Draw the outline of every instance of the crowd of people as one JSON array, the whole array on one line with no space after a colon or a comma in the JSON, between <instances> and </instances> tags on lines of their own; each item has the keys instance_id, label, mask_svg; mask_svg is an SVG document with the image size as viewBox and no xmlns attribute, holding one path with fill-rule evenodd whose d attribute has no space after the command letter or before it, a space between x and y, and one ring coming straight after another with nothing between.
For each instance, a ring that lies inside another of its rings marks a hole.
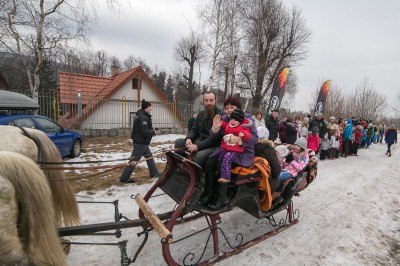
<instances>
[{"instance_id":1,"label":"crowd of people","mask_svg":"<svg viewBox=\"0 0 400 266\"><path fill-rule=\"evenodd\" d=\"M388 128L383 122L378 124L364 119L357 120L353 117L349 119L331 117L326 122L321 112L314 117L284 116L279 119L279 110L272 110L264 121L262 112L256 112L254 116L243 112L241 103L237 97L229 96L223 101L223 111L216 106L217 100L215 93L208 91L203 96L204 110L193 114L188 124L188 133L185 138L177 139L174 146L175 152L185 157L192 153L192 160L202 168L205 176L205 189L199 203L211 209L218 209L224 206L229 200L227 193L228 185L231 181L231 169L237 166L246 167L252 166L255 156L261 157L267 160L272 172L268 180L273 197L273 204L280 202L283 183L287 180L296 177L309 163L311 158L323 160L329 159L334 160L341 157L358 156L359 148L366 148L375 143L387 142L387 156L391 157L391 146L397 142L397 131L393 124ZM134 149L130 161L139 161L141 157L149 158L153 156L148 147L152 137L158 133L158 129L153 129L150 115L152 108L149 102L143 101L133 126L132 135ZM134 163L125 168L120 178L121 182L135 182L130 176L134 168ZM153 159L147 161L151 177L159 175Z\"/></svg>"},{"instance_id":2,"label":"crowd of people","mask_svg":"<svg viewBox=\"0 0 400 266\"><path fill-rule=\"evenodd\" d=\"M397 131L394 125L387 127L384 122L378 123L365 119L352 117L348 119L331 117L326 121L321 113L317 114L311 121L309 116L303 118L302 121L300 117L284 116L278 123L278 112L276 111L267 117L266 122L266 126L270 131L270 138L274 140L279 137L281 142L292 144L297 139L301 137L307 138L307 148L312 150L319 155L320 160L328 159L333 160L341 157L346 158L349 156L358 156L359 149L368 148L373 144L385 142L388 146L386 155L391 156L391 146L397 142Z\"/></svg>"}]
</instances>

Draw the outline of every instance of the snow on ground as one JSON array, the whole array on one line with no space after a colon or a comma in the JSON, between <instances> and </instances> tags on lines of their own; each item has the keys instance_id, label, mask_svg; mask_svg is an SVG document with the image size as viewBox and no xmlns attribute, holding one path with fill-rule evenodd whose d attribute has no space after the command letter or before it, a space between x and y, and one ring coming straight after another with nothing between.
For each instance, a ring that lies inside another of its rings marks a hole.
<instances>
[{"instance_id":1,"label":"snow on ground","mask_svg":"<svg viewBox=\"0 0 400 266\"><path fill-rule=\"evenodd\" d=\"M105 162L99 165L116 165L116 162L112 160L121 160L129 158L131 154L131 150L130 152L106 152L102 153L86 152L82 152L81 156L76 158L71 159L67 159L68 162L83 162L87 161L87 158L89 157L93 158L90 160L103 161L112 161L110 162ZM170 141L174 141L179 138L185 138L185 135L175 134L166 134L164 135L158 135L153 137L151 143L164 143ZM155 147L149 146L151 152L155 155L163 151L161 149L173 149L173 144L162 144ZM144 161L140 163L139 162L138 166L147 167L147 163ZM162 162L161 157L155 158L155 162L158 163ZM80 170L73 170L77 173L80 173ZM100 164L92 164L94 165L98 165Z\"/></svg>"},{"instance_id":2,"label":"snow on ground","mask_svg":"<svg viewBox=\"0 0 400 266\"><path fill-rule=\"evenodd\" d=\"M386 144L372 144L369 149L361 149L358 157L350 157L343 159L320 161L316 180L294 200L294 207L300 211L299 223L280 233L238 254L217 263L217 265L291 265L400 265L400 176L397 168L400 157L400 148L396 147L391 158L385 156ZM123 187L114 187L95 193L80 192L76 195L78 200L108 201L119 200L120 213L132 219L137 218L138 207L130 196L138 193L144 195L153 184L128 184ZM258 220L239 209L235 209L230 212L222 214L222 222L221 226L234 246L235 235L240 232L244 235L244 242L272 228L265 220ZM67 258L69 265L120 265L120 253L117 246L101 246L73 245L70 253ZM144 236L137 237L136 233L140 232L139 228L123 229L123 234L120 239L110 236L75 236L71 241L84 242L99 242L116 243L122 240L128 240L128 256L133 257ZM83 223L87 224L113 221L114 213L113 204L79 204ZM166 265L162 256L160 240L156 233L151 232L148 242L139 257L135 265ZM206 232L171 246L175 258L179 263L187 253L192 252L199 255L207 238ZM206 226L205 218L176 226L173 231L174 239L198 231ZM149 203L156 213L162 213L170 210L175 205L167 196L160 196L151 199ZM221 252L228 250L220 234ZM204 257L212 257L212 245L209 246ZM282 212L275 217L278 219L284 216ZM168 139L177 138L169 135Z\"/></svg>"}]
</instances>

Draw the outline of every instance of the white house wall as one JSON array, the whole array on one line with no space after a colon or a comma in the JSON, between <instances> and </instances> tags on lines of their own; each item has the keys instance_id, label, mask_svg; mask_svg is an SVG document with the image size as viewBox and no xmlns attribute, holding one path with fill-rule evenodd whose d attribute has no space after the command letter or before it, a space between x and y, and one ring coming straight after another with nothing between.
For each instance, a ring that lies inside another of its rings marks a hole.
<instances>
[{"instance_id":1,"label":"white house wall","mask_svg":"<svg viewBox=\"0 0 400 266\"><path fill-rule=\"evenodd\" d=\"M81 129L97 129L124 128L130 128L136 112L140 107L137 102L137 90L132 90L132 81L129 81L119 90L112 96L110 100L106 100L102 105L81 124ZM151 102L153 107L152 116L153 126L161 128L180 127L181 125L167 106L162 101L146 81L142 78L142 83L141 98ZM122 100L125 95L126 103L123 104Z\"/></svg>"}]
</instances>

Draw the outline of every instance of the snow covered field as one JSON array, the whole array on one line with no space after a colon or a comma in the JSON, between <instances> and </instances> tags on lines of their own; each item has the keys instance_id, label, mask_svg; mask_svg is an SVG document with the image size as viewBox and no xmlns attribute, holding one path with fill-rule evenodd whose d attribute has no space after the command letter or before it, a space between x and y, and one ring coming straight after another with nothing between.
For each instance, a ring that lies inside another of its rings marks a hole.
<instances>
[{"instance_id":1,"label":"snow covered field","mask_svg":"<svg viewBox=\"0 0 400 266\"><path fill-rule=\"evenodd\" d=\"M386 151L386 144L372 144L369 149L360 149L358 157L350 157L343 159L320 161L316 180L294 200L294 207L300 210L299 223L277 235L262 242L236 255L219 262L215 265L396 265L400 265L400 176L397 165L400 161L400 146L394 149L390 158L384 155ZM130 196L139 193L143 196L151 186L151 184L140 185L128 184L123 187L114 187L95 193L80 192L76 195L78 200L108 201L119 200L120 212L131 219L137 218L138 207ZM272 228L266 221L255 219L238 208L228 213L222 214L222 227L234 245L235 234L241 232L244 236L244 242ZM67 258L69 265L120 265L120 253L117 246L97 246L73 245ZM137 237L140 228L132 229L123 229L122 237L118 239L113 236L81 236L73 237L72 241L83 242L101 242L116 243L122 240L128 240L128 254L131 258L144 237ZM79 204L83 223L87 224L113 221L114 213L113 204ZM162 257L160 239L156 233L151 232L148 242L137 259L136 265L166 265ZM192 251L199 255L208 235L207 233L202 233L190 239L178 243L171 248L175 258L178 262L188 253ZM192 222L174 227L174 240L188 233L192 233L205 227L206 223L203 218ZM157 214L171 210L173 202L165 196L150 199L149 204ZM205 257L212 255L212 244L207 250ZM167 139L171 140L182 136L176 135L168 135ZM152 142L159 142L163 136L157 136ZM278 214L276 218L284 216ZM223 248L221 252L228 250Z\"/></svg>"}]
</instances>

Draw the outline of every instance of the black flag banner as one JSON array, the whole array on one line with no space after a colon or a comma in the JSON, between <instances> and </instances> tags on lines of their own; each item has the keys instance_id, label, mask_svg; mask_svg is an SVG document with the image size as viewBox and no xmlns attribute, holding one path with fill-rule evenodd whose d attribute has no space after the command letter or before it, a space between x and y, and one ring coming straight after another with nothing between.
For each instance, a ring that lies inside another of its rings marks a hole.
<instances>
[{"instance_id":1,"label":"black flag banner","mask_svg":"<svg viewBox=\"0 0 400 266\"><path fill-rule=\"evenodd\" d=\"M286 89L287 77L289 71L289 67L288 66L283 68L279 71L277 76L276 76L272 92L271 91L271 96L267 110L267 114L269 114L274 110L279 110L284 94Z\"/></svg>"},{"instance_id":2,"label":"black flag banner","mask_svg":"<svg viewBox=\"0 0 400 266\"><path fill-rule=\"evenodd\" d=\"M331 81L330 80L326 80L321 87L320 91L318 96L317 103L314 110L314 115L315 117L318 113L322 113L324 112L325 104L330 88Z\"/></svg>"}]
</instances>

